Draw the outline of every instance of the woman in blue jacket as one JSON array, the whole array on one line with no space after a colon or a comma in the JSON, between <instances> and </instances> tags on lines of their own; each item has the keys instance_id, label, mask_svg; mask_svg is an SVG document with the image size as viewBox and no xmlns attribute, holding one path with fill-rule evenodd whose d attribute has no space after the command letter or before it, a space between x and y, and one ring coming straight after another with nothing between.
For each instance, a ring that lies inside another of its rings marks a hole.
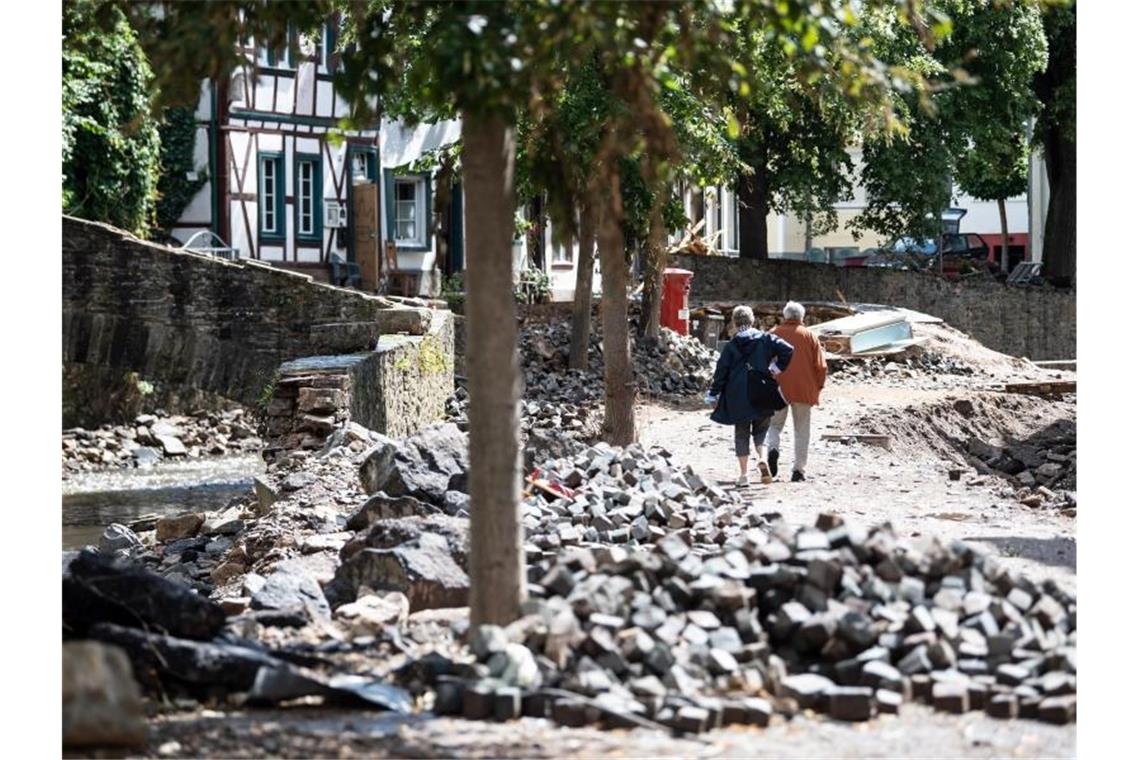
<instances>
[{"instance_id":1,"label":"woman in blue jacket","mask_svg":"<svg viewBox=\"0 0 1140 760\"><path fill-rule=\"evenodd\" d=\"M719 424L734 425L734 444L740 470L737 486L748 485L749 438L750 434L759 458L759 467L762 483L771 483L771 476L766 462L765 437L774 410L755 409L750 403L748 391L748 365L762 372L766 371L774 377L787 368L793 357L793 347L781 338L753 327L755 319L750 306L738 306L733 310L732 321L736 334L722 350L706 401L717 404L710 418Z\"/></svg>"}]
</instances>

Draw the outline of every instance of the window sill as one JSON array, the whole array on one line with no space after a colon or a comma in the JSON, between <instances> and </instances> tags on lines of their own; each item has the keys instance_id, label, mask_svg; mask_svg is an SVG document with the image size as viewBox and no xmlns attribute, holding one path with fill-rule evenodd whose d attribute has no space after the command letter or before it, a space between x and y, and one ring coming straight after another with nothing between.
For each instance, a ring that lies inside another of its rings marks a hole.
<instances>
[{"instance_id":1,"label":"window sill","mask_svg":"<svg viewBox=\"0 0 1140 760\"><path fill-rule=\"evenodd\" d=\"M286 239L284 235L280 233L270 233L259 231L259 243L284 243Z\"/></svg>"},{"instance_id":2,"label":"window sill","mask_svg":"<svg viewBox=\"0 0 1140 760\"><path fill-rule=\"evenodd\" d=\"M430 246L424 243L412 242L405 243L397 242L396 244L397 252L401 252L415 253L426 252L430 250Z\"/></svg>"},{"instance_id":3,"label":"window sill","mask_svg":"<svg viewBox=\"0 0 1140 760\"><path fill-rule=\"evenodd\" d=\"M551 262L551 268L557 270L570 270L574 269L574 262Z\"/></svg>"}]
</instances>

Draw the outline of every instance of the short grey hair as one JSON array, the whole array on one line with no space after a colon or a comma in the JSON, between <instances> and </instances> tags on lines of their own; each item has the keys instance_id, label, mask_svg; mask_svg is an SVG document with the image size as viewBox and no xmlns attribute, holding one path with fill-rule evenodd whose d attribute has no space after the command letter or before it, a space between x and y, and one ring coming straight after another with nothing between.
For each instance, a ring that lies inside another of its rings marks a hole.
<instances>
[{"instance_id":1,"label":"short grey hair","mask_svg":"<svg viewBox=\"0 0 1140 760\"><path fill-rule=\"evenodd\" d=\"M732 323L737 329L753 326L755 319L752 309L749 306L741 305L734 308L732 315Z\"/></svg>"},{"instance_id":2,"label":"short grey hair","mask_svg":"<svg viewBox=\"0 0 1140 760\"><path fill-rule=\"evenodd\" d=\"M789 301L785 306L783 310L783 315L785 319L803 321L805 314L805 309L803 305L794 301Z\"/></svg>"}]
</instances>

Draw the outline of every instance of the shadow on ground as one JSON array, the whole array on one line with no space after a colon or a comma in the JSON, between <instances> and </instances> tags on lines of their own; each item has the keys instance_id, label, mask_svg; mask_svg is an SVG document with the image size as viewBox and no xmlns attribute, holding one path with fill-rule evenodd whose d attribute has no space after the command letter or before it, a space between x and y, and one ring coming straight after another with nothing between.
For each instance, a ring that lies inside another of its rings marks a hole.
<instances>
[{"instance_id":1,"label":"shadow on ground","mask_svg":"<svg viewBox=\"0 0 1140 760\"><path fill-rule=\"evenodd\" d=\"M998 549L1003 556L1016 557L1033 561L1046 565L1076 569L1076 542L1074 538L1068 537L1040 538L1013 536L965 536L964 540L988 543Z\"/></svg>"}]
</instances>

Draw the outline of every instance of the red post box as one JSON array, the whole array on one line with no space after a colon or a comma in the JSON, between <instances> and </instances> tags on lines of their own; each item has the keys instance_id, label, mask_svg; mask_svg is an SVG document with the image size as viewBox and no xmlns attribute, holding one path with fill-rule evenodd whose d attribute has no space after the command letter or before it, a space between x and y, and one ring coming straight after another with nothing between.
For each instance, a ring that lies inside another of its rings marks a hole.
<instances>
[{"instance_id":1,"label":"red post box","mask_svg":"<svg viewBox=\"0 0 1140 760\"><path fill-rule=\"evenodd\" d=\"M664 289L661 308L660 323L662 327L667 327L683 335L689 335L689 316L688 297L693 271L676 268L667 268L664 272Z\"/></svg>"}]
</instances>

